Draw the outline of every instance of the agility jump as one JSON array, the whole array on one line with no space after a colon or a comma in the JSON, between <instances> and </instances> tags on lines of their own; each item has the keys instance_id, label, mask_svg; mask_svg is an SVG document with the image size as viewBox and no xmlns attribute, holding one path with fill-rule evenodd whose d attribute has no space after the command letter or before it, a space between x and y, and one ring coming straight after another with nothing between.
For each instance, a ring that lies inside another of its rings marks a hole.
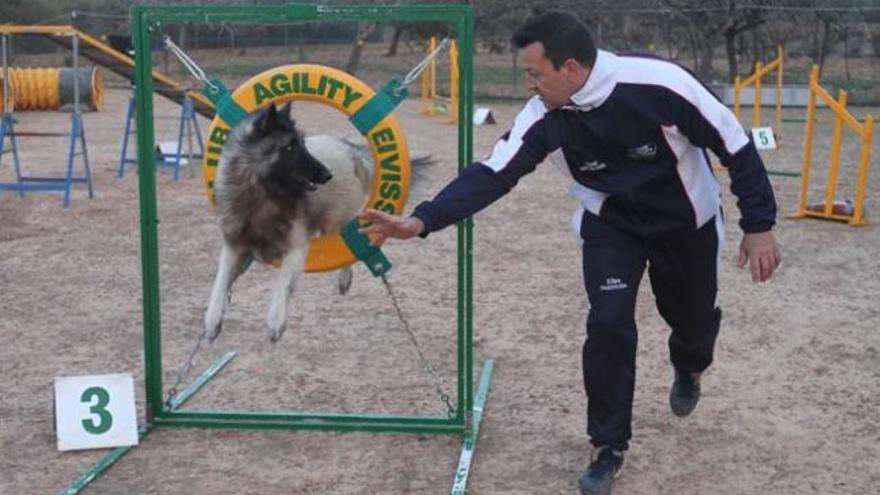
<instances>
[{"instance_id":1,"label":"agility jump","mask_svg":"<svg viewBox=\"0 0 880 495\"><path fill-rule=\"evenodd\" d=\"M178 410L179 406L231 359L227 354L191 385L167 401L164 396L162 361L156 184L152 156L153 143L151 61L145 47L150 46L151 32L165 22L205 22L208 17L226 22L255 23L301 21L394 22L445 21L461 40L458 113L470 117L472 110L473 11L466 5L406 6L323 6L290 4L282 6L259 6L244 10L231 6L135 6L132 17L136 51L135 79L137 94L137 117L141 226L143 260L145 384L147 426L142 429L145 436L153 427L176 426L226 428L295 429L458 434L463 436L461 457L453 479L452 494L464 493L493 367L492 359L484 361L478 390L474 391L472 292L473 288L472 223L469 219L458 224L456 389L446 416L396 416L392 415ZM397 183L402 187L407 178L391 169L391 165L401 166L405 143L392 123L391 111L406 95L406 83L411 82L410 73L403 83L392 81L376 93L331 69L313 66L288 66L263 73L231 94L217 80L205 80L204 97L213 102L219 113L212 126L204 167L213 169L219 156L224 133L228 133L233 121L246 117L249 110L274 104L274 100L307 99L336 107L351 117L351 122L370 142L377 172L369 205L382 209L383 205L397 213L403 208L394 194L382 194L383 183L390 192ZM472 123L469 117L457 127L459 172L472 160ZM104 459L72 486L85 486L131 448L120 448ZM323 262L340 262L333 255ZM401 177L381 177L384 173ZM210 193L212 183L205 182ZM354 99L355 92L364 95ZM382 169L383 160L389 167Z\"/></svg>"},{"instance_id":2,"label":"agility jump","mask_svg":"<svg viewBox=\"0 0 880 495\"><path fill-rule=\"evenodd\" d=\"M840 89L836 100L819 84L819 66L813 65L811 72L809 86L810 92L805 131L804 150L798 208L795 218L818 218L846 222L853 226L863 225L864 221L864 202L866 194L868 171L874 123L874 116L867 114L863 123L858 121L847 109L847 92ZM835 115L829 167L823 203L809 206L809 190L812 161L813 140L815 129L817 97L831 108ZM854 200L852 204L842 201L836 201L837 185L838 181L844 125L848 126L861 141L861 149L859 158Z\"/></svg>"},{"instance_id":3,"label":"agility jump","mask_svg":"<svg viewBox=\"0 0 880 495\"><path fill-rule=\"evenodd\" d=\"M777 46L777 57L765 65L761 61L756 62L754 72L748 77L744 79L737 75L734 82L734 113L739 120L741 116L741 104L743 91L750 86L753 87L753 102L752 127L760 127L762 120L762 80L776 70L775 99L775 115L773 131L777 141L781 139L782 90L784 55L783 47Z\"/></svg>"},{"instance_id":4,"label":"agility jump","mask_svg":"<svg viewBox=\"0 0 880 495\"><path fill-rule=\"evenodd\" d=\"M437 70L437 62L435 57L431 57L426 70L422 73L421 84L420 107L421 113L430 116L442 115L443 111L449 111L449 123L458 124L458 103L459 97L458 93L459 65L458 46L455 40L445 39L438 44L437 38L432 36L428 44L427 54L435 54L448 46L449 58L449 99L438 95Z\"/></svg>"}]
</instances>

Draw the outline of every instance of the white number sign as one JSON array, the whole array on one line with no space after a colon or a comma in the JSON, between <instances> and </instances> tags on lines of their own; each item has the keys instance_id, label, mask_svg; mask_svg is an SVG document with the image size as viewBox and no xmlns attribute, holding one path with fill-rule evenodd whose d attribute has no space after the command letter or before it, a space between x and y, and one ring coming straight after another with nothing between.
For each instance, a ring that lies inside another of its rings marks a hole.
<instances>
[{"instance_id":1,"label":"white number sign","mask_svg":"<svg viewBox=\"0 0 880 495\"><path fill-rule=\"evenodd\" d=\"M55 411L58 449L62 451L69 450L137 445L138 441L137 423L132 374L110 374L69 377L55 377Z\"/></svg>"},{"instance_id":2,"label":"white number sign","mask_svg":"<svg viewBox=\"0 0 880 495\"><path fill-rule=\"evenodd\" d=\"M776 143L772 128L770 127L757 127L751 129L753 139L757 149L776 149Z\"/></svg>"}]
</instances>

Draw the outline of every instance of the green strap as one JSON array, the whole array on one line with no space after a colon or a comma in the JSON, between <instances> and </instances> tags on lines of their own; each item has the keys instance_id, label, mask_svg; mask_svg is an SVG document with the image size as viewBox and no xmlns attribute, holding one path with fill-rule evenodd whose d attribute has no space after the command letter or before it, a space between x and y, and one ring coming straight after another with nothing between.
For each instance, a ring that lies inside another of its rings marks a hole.
<instances>
[{"instance_id":1,"label":"green strap","mask_svg":"<svg viewBox=\"0 0 880 495\"><path fill-rule=\"evenodd\" d=\"M219 80L214 79L207 85L201 91L215 106L216 112L227 125L232 128L248 116L248 112L237 103L233 98L227 87Z\"/></svg>"},{"instance_id":2,"label":"green strap","mask_svg":"<svg viewBox=\"0 0 880 495\"><path fill-rule=\"evenodd\" d=\"M362 135L366 135L382 120L393 111L396 106L406 99L408 92L406 86L397 80L391 80L356 112L349 119ZM341 232L344 241L355 256L365 263L367 267L374 276L381 276L391 269L391 264L378 247L372 246L368 237L359 232L360 225L356 218L344 225Z\"/></svg>"},{"instance_id":3,"label":"green strap","mask_svg":"<svg viewBox=\"0 0 880 495\"><path fill-rule=\"evenodd\" d=\"M391 264L378 247L371 245L369 238L365 235L359 232L360 225L356 217L344 225L341 230L342 238L356 257L365 263L367 267L374 276L381 276L391 269Z\"/></svg>"},{"instance_id":4,"label":"green strap","mask_svg":"<svg viewBox=\"0 0 880 495\"><path fill-rule=\"evenodd\" d=\"M394 108L408 96L408 90L400 81L392 79L356 112L350 118L352 123L362 135L367 135L369 131L394 110Z\"/></svg>"}]
</instances>

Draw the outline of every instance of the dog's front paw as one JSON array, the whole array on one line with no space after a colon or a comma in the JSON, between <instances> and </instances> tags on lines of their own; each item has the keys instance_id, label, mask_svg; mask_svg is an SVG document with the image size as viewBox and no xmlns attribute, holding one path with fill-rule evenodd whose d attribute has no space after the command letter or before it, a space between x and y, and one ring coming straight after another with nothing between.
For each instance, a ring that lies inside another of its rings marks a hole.
<instances>
[{"instance_id":1,"label":"dog's front paw","mask_svg":"<svg viewBox=\"0 0 880 495\"><path fill-rule=\"evenodd\" d=\"M286 322L282 322L279 324L272 324L267 322L264 329L271 343L275 344L280 340L282 336L286 329Z\"/></svg>"},{"instance_id":2,"label":"dog's front paw","mask_svg":"<svg viewBox=\"0 0 880 495\"><path fill-rule=\"evenodd\" d=\"M214 316L210 310L205 317L205 324L204 335L209 342L213 342L218 336L222 329L222 314L215 315Z\"/></svg>"},{"instance_id":3,"label":"dog's front paw","mask_svg":"<svg viewBox=\"0 0 880 495\"><path fill-rule=\"evenodd\" d=\"M277 299L273 299L273 304L271 304L268 312L264 327L264 331L272 343L276 343L281 337L285 330L287 313L284 303L287 301Z\"/></svg>"},{"instance_id":4,"label":"dog's front paw","mask_svg":"<svg viewBox=\"0 0 880 495\"><path fill-rule=\"evenodd\" d=\"M338 289L340 294L343 295L347 294L351 286L353 278L353 272L350 266L340 269L338 280Z\"/></svg>"}]
</instances>

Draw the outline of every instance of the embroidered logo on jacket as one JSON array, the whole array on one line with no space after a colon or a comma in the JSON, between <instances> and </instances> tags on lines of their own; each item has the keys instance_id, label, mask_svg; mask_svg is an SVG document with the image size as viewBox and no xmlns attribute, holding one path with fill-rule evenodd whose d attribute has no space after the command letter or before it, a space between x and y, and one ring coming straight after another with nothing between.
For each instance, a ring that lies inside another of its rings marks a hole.
<instances>
[{"instance_id":1,"label":"embroidered logo on jacket","mask_svg":"<svg viewBox=\"0 0 880 495\"><path fill-rule=\"evenodd\" d=\"M587 161L578 167L580 171L596 171L601 170L607 168L607 164L597 161Z\"/></svg>"},{"instance_id":2,"label":"embroidered logo on jacket","mask_svg":"<svg viewBox=\"0 0 880 495\"><path fill-rule=\"evenodd\" d=\"M649 143L644 145L628 149L627 154L629 158L639 160L649 160L655 158L657 154L657 147L656 143Z\"/></svg>"}]
</instances>

